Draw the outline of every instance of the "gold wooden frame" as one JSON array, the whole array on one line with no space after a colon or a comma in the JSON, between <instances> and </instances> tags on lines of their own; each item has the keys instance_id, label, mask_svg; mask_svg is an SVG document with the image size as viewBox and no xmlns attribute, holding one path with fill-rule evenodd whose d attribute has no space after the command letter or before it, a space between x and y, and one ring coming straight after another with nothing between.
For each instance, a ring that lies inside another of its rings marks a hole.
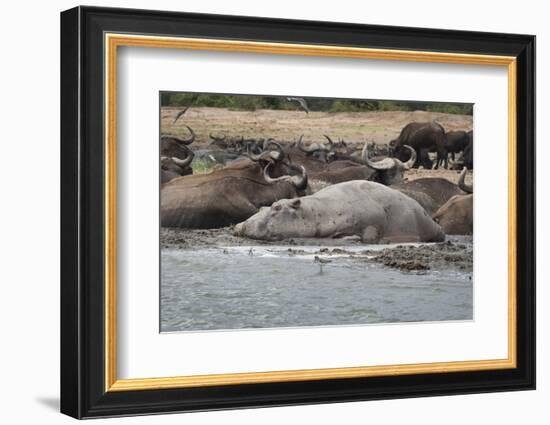
<instances>
[{"instance_id":1,"label":"gold wooden frame","mask_svg":"<svg viewBox=\"0 0 550 425\"><path fill-rule=\"evenodd\" d=\"M121 391L261 383L380 376L491 370L515 368L517 363L516 350L516 287L517 283L516 268L517 236L516 221L517 217L516 194L516 57L400 50L257 42L134 35L107 33L104 38L105 52L105 209L105 391ZM508 281L508 357L504 359L354 367L205 375L134 379L117 379L116 366L116 260L116 136L117 48L121 46L239 52L386 60L500 66L507 67L508 77Z\"/></svg>"}]
</instances>

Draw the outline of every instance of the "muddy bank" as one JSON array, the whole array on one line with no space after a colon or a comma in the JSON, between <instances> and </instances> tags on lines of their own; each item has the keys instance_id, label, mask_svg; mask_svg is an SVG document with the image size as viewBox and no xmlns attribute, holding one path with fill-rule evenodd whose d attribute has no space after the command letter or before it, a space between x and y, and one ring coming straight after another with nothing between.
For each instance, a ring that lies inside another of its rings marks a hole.
<instances>
[{"instance_id":1,"label":"muddy bank","mask_svg":"<svg viewBox=\"0 0 550 425\"><path fill-rule=\"evenodd\" d=\"M402 271L414 271L419 272L431 270L435 270L452 269L467 272L472 272L473 264L473 252L471 238L468 244L450 240L442 243L429 244L418 246L406 246L401 245L389 249L385 249L380 252L372 252L364 251L365 254L373 256L370 260Z\"/></svg>"},{"instance_id":2,"label":"muddy bank","mask_svg":"<svg viewBox=\"0 0 550 425\"><path fill-rule=\"evenodd\" d=\"M305 238L293 238L276 241L270 241L254 240L243 237L233 235L233 226L217 229L191 229L161 228L160 237L160 243L162 248L198 248L228 246L272 245L321 246L325 245L334 246L338 246L363 245L358 237L335 239Z\"/></svg>"},{"instance_id":3,"label":"muddy bank","mask_svg":"<svg viewBox=\"0 0 550 425\"><path fill-rule=\"evenodd\" d=\"M342 248L321 248L313 253L324 257L339 256L347 256L361 261L374 262L395 269L406 272L415 272L420 273L432 270L454 270L464 272L471 272L473 267L473 253L471 240L450 240L440 243L400 245L393 245L387 248L372 250L353 251ZM307 254L305 250L289 248L289 255L300 255Z\"/></svg>"},{"instance_id":4,"label":"muddy bank","mask_svg":"<svg viewBox=\"0 0 550 425\"><path fill-rule=\"evenodd\" d=\"M363 262L371 262L404 272L423 273L436 270L454 270L471 274L473 266L473 249L471 236L459 237L447 236L447 241L440 243L420 244L380 245L373 249L371 244L368 249L357 249L364 246L357 237L350 238L332 239L294 238L278 241L259 241L233 235L233 227L227 227L219 229L198 230L174 229L162 228L160 236L161 248L182 249L221 248L236 246L288 246L288 256L295 256L316 254L322 257L346 258ZM318 248L312 252L312 248Z\"/></svg>"}]
</instances>

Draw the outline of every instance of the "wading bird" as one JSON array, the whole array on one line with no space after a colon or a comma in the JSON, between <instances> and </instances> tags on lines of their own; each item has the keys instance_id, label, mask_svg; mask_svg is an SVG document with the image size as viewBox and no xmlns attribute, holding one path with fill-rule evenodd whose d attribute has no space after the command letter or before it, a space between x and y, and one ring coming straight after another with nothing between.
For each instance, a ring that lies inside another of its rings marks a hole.
<instances>
[{"instance_id":1,"label":"wading bird","mask_svg":"<svg viewBox=\"0 0 550 425\"><path fill-rule=\"evenodd\" d=\"M332 260L327 259L323 259L317 256L314 256L314 263L318 263L320 268L320 272L321 274L323 270L323 266L328 263L332 262Z\"/></svg>"},{"instance_id":2,"label":"wading bird","mask_svg":"<svg viewBox=\"0 0 550 425\"><path fill-rule=\"evenodd\" d=\"M327 259L323 259L317 256L315 256L314 259L314 263L326 264L332 262L332 260Z\"/></svg>"}]
</instances>

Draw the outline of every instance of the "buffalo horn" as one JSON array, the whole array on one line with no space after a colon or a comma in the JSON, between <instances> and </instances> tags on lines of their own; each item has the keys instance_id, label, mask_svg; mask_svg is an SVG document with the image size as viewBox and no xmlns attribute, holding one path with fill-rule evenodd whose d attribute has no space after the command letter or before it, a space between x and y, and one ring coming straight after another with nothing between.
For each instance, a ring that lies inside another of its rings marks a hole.
<instances>
[{"instance_id":1,"label":"buffalo horn","mask_svg":"<svg viewBox=\"0 0 550 425\"><path fill-rule=\"evenodd\" d=\"M312 145L308 146L304 146L302 142L302 137L304 136L301 136L298 142L298 148L302 151L306 153L313 153L319 151L329 152L331 150L324 145L325 144L313 143Z\"/></svg>"},{"instance_id":2,"label":"buffalo horn","mask_svg":"<svg viewBox=\"0 0 550 425\"><path fill-rule=\"evenodd\" d=\"M290 181L297 190L304 190L307 186L308 180L306 171L303 166L297 166L293 164L287 164L292 170L300 171L301 175L293 175L295 176L286 175L276 178L270 178L268 168L272 165L269 162L264 168L263 176L267 183L272 184L279 181Z\"/></svg>"},{"instance_id":3,"label":"buffalo horn","mask_svg":"<svg viewBox=\"0 0 550 425\"><path fill-rule=\"evenodd\" d=\"M268 139L267 143L263 145L265 146L264 150L266 150L270 148L272 145L278 151L279 155L279 160L283 160L285 156L284 151L281 145L273 139Z\"/></svg>"},{"instance_id":4,"label":"buffalo horn","mask_svg":"<svg viewBox=\"0 0 550 425\"><path fill-rule=\"evenodd\" d=\"M467 167L464 167L461 173L459 178L458 185L460 189L467 193L473 193L473 185L467 185L465 182L465 176L467 171Z\"/></svg>"},{"instance_id":5,"label":"buffalo horn","mask_svg":"<svg viewBox=\"0 0 550 425\"><path fill-rule=\"evenodd\" d=\"M327 135L323 135L328 141L331 146L334 144L331 138Z\"/></svg>"},{"instance_id":6,"label":"buffalo horn","mask_svg":"<svg viewBox=\"0 0 550 425\"><path fill-rule=\"evenodd\" d=\"M192 128L187 125L184 126L190 131L191 135L188 139L175 138L180 143L184 145L189 145L193 143L196 137L196 135L192 129Z\"/></svg>"},{"instance_id":7,"label":"buffalo horn","mask_svg":"<svg viewBox=\"0 0 550 425\"><path fill-rule=\"evenodd\" d=\"M243 152L243 155L248 157L250 159L255 162L262 160L268 161L270 162L275 161L277 162L282 160L283 158L283 153L280 151L273 151L261 152L260 154L256 154L250 153L250 151L246 152Z\"/></svg>"},{"instance_id":8,"label":"buffalo horn","mask_svg":"<svg viewBox=\"0 0 550 425\"><path fill-rule=\"evenodd\" d=\"M372 161L368 158L368 151L369 149L368 142L366 142L362 150L361 157L364 163L370 167L377 170L388 170L393 168L397 165L393 158L385 158L381 160L376 162Z\"/></svg>"},{"instance_id":9,"label":"buffalo horn","mask_svg":"<svg viewBox=\"0 0 550 425\"><path fill-rule=\"evenodd\" d=\"M215 136L211 133L210 132L209 137L215 142L220 142L225 140L226 136L227 135L224 135L220 137Z\"/></svg>"},{"instance_id":10,"label":"buffalo horn","mask_svg":"<svg viewBox=\"0 0 550 425\"><path fill-rule=\"evenodd\" d=\"M394 157L394 161L398 162L402 167L404 169L411 169L414 165L416 161L417 155L416 157L416 152L412 147L408 145L404 145L403 147L409 149L411 153L409 160L405 162L404 163L399 160L395 158Z\"/></svg>"},{"instance_id":11,"label":"buffalo horn","mask_svg":"<svg viewBox=\"0 0 550 425\"><path fill-rule=\"evenodd\" d=\"M174 163L182 168L185 168L190 165L194 157L194 154L186 145L185 148L187 151L187 156L185 159L181 159L176 157L172 157L172 160Z\"/></svg>"}]
</instances>

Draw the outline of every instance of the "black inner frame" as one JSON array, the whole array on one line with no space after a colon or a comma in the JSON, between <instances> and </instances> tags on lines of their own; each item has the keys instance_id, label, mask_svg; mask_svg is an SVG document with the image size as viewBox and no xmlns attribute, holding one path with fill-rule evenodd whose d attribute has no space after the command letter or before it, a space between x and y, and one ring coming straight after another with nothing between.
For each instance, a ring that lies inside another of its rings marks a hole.
<instances>
[{"instance_id":1,"label":"black inner frame","mask_svg":"<svg viewBox=\"0 0 550 425\"><path fill-rule=\"evenodd\" d=\"M535 383L535 36L305 21L120 9L78 7L61 13L61 307L61 412L79 418L301 404L534 389ZM104 146L104 32L109 32L291 43L516 56L517 62L517 369L472 372L436 373L412 375L172 389L113 392L104 392Z\"/></svg>"}]
</instances>

